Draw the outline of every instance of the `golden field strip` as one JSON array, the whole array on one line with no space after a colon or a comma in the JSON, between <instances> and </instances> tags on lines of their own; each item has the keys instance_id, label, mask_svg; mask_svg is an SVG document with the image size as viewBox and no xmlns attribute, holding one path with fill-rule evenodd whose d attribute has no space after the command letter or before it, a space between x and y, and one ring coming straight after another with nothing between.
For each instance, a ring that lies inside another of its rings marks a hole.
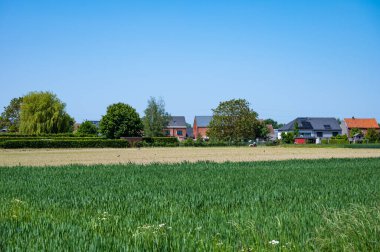
<instances>
[{"instance_id":1,"label":"golden field strip","mask_svg":"<svg viewBox=\"0 0 380 252\"><path fill-rule=\"evenodd\" d=\"M192 162L201 161L210 161L221 162L230 161L234 162L243 161L257 161L276 160L299 159L338 158L355 158L380 157L380 149L360 149L338 148L295 148L273 147L261 147L257 148L243 147L220 147L206 148L183 147L179 148L145 148L137 149L133 148L129 149L27 149L0 149L0 166L54 166L72 164L104 164L135 163L142 164L163 162L161 163L176 163L186 161Z\"/></svg>"}]
</instances>

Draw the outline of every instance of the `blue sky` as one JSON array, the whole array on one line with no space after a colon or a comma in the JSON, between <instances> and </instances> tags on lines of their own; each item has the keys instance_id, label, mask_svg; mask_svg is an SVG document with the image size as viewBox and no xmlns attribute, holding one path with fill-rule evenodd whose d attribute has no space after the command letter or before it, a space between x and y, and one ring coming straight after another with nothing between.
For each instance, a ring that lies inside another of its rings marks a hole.
<instances>
[{"instance_id":1,"label":"blue sky","mask_svg":"<svg viewBox=\"0 0 380 252\"><path fill-rule=\"evenodd\" d=\"M188 122L192 123L194 115L209 115L219 102L234 98L246 98L261 118L270 118L285 123L298 116L373 117L380 119L380 1L269 1L156 1L94 1L34 1L0 0L0 108L6 106L12 98L24 95L31 91L51 91L67 104L66 110L79 122L85 119L96 120L105 114L107 105L118 102L129 103L142 115L150 96L161 97L166 101L166 110L173 115L185 115Z\"/></svg>"}]
</instances>

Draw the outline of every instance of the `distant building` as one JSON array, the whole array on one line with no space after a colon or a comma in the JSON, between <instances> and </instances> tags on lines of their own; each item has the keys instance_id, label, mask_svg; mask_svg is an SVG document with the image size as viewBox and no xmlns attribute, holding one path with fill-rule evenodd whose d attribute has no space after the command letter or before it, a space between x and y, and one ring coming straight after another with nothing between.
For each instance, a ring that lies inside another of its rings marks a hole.
<instances>
[{"instance_id":1,"label":"distant building","mask_svg":"<svg viewBox=\"0 0 380 252\"><path fill-rule=\"evenodd\" d=\"M200 135L204 138L208 138L207 133L207 131L209 127L209 125L212 119L212 116L195 116L193 126L193 134L195 139L199 138L198 137L198 135Z\"/></svg>"},{"instance_id":2,"label":"distant building","mask_svg":"<svg viewBox=\"0 0 380 252\"><path fill-rule=\"evenodd\" d=\"M367 133L368 129L374 129L379 132L380 128L375 118L357 118L354 117L350 118L346 118L341 122L342 133L348 135L346 136L350 137L351 130L355 128L361 130L364 135Z\"/></svg>"},{"instance_id":3,"label":"distant building","mask_svg":"<svg viewBox=\"0 0 380 252\"><path fill-rule=\"evenodd\" d=\"M298 124L299 136L296 137L296 143L300 143L315 142L317 138L322 139L330 138L338 135L342 134L342 130L336 118L299 117L285 125L278 130L278 138L281 139L281 133L283 132L287 133L288 132L294 132L296 121Z\"/></svg>"},{"instance_id":4,"label":"distant building","mask_svg":"<svg viewBox=\"0 0 380 252\"><path fill-rule=\"evenodd\" d=\"M164 135L167 136L176 137L181 141L185 139L187 134L187 126L186 121L184 116L172 116L170 121L169 122L168 126L164 128Z\"/></svg>"}]
</instances>

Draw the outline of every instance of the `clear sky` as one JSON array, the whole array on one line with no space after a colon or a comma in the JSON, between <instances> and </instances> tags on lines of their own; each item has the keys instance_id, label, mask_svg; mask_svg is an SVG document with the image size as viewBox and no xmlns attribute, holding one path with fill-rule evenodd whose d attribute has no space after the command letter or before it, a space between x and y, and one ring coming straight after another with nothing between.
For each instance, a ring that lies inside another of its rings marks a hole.
<instances>
[{"instance_id":1,"label":"clear sky","mask_svg":"<svg viewBox=\"0 0 380 252\"><path fill-rule=\"evenodd\" d=\"M6 106L12 98L24 95L31 91L51 91L67 104L67 112L79 122L85 119L98 120L105 114L107 105L118 102L129 103L142 115L150 96L162 97L166 103L166 110L173 115L184 115L189 123L193 122L194 115L211 115L211 109L216 107L220 101L236 98L246 98L261 118L272 118L284 124L298 116L373 117L380 119L380 1L351 0L333 1L275 1L267 0L253 1L207 1L203 0L173 1L116 0L98 1L94 0L37 1L0 0L0 108Z\"/></svg>"}]
</instances>

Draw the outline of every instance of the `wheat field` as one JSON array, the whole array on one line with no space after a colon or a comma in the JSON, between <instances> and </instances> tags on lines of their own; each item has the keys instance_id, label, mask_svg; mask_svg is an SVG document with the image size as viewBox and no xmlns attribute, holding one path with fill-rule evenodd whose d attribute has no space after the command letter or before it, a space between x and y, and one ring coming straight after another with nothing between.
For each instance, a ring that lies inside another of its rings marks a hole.
<instances>
[{"instance_id":1,"label":"wheat field","mask_svg":"<svg viewBox=\"0 0 380 252\"><path fill-rule=\"evenodd\" d=\"M0 166L13 166L24 165L33 166L77 164L109 164L132 163L140 164L155 163L169 163L205 161L224 162L229 161L233 162L242 161L257 161L278 160L301 159L342 158L357 158L380 157L380 149L359 149L337 148L295 148L273 147L261 147L257 148L243 147L218 147L208 148L183 147L179 148L147 148L113 149L109 148L105 149L0 149Z\"/></svg>"}]
</instances>

